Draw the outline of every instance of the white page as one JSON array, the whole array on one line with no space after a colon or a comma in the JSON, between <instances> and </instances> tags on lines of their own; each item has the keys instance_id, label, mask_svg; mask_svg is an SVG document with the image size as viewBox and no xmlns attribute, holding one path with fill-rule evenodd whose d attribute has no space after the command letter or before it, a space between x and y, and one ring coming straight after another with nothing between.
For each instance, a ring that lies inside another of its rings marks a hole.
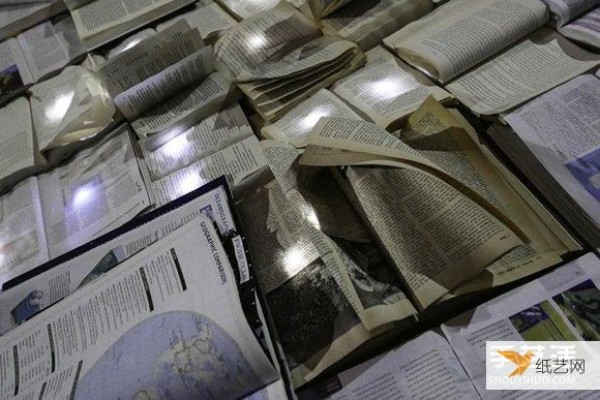
<instances>
[{"instance_id":1,"label":"white page","mask_svg":"<svg viewBox=\"0 0 600 400\"><path fill-rule=\"evenodd\" d=\"M266 167L267 163L258 141L255 137L249 137L224 149L173 173L157 181L153 182L152 187L156 200L157 206L163 205L184 195L220 176L225 175L230 177L233 185L238 185L246 177Z\"/></svg>"},{"instance_id":2,"label":"white page","mask_svg":"<svg viewBox=\"0 0 600 400\"><path fill-rule=\"evenodd\" d=\"M49 253L54 258L120 226L151 205L126 126L121 126L107 139L79 153L67 163L39 177L40 189Z\"/></svg>"},{"instance_id":3,"label":"white page","mask_svg":"<svg viewBox=\"0 0 600 400\"><path fill-rule=\"evenodd\" d=\"M243 312L231 265L210 220L200 216L198 221L194 221L162 241L137 254L96 281L78 291L53 308L0 338L0 355L8 361L0 366L4 379L0 384L2 398L38 397L42 389L48 397L81 399L134 398L145 395L153 398L203 398L211 396L218 398L238 397L258 389L278 378L252 331ZM35 347L23 345L34 340Z\"/></svg>"},{"instance_id":4,"label":"white page","mask_svg":"<svg viewBox=\"0 0 600 400\"><path fill-rule=\"evenodd\" d=\"M262 132L265 136L292 144L298 147L306 147L306 139L320 118L334 116L352 119L362 119L340 99L332 93L326 89L322 89L289 111L280 119L272 124L263 127Z\"/></svg>"},{"instance_id":5,"label":"white page","mask_svg":"<svg viewBox=\"0 0 600 400\"><path fill-rule=\"evenodd\" d=\"M56 266L0 294L0 301L3 305L0 315L0 335L14 328L34 315L67 296L138 252L203 214L214 220L221 235L226 236L237 230L232 213L227 204L227 194L221 186L139 227L121 235L78 256Z\"/></svg>"},{"instance_id":6,"label":"white page","mask_svg":"<svg viewBox=\"0 0 600 400\"><path fill-rule=\"evenodd\" d=\"M436 100L441 101L449 99L451 95L432 82L421 73L405 64L381 47L377 47L367 52L367 65L335 83L332 87L332 91L367 116L378 125L385 128L398 119L406 117L417 109L428 96L433 96Z\"/></svg>"},{"instance_id":7,"label":"white page","mask_svg":"<svg viewBox=\"0 0 600 400\"><path fill-rule=\"evenodd\" d=\"M49 256L45 236L37 179L33 177L21 182L9 192L0 197L0 285L13 278L30 270L48 260Z\"/></svg>"},{"instance_id":8,"label":"white page","mask_svg":"<svg viewBox=\"0 0 600 400\"><path fill-rule=\"evenodd\" d=\"M145 145L141 144L143 154L152 180L157 180L191 164L192 163L223 149L254 134L240 106L236 103L210 116L186 131L178 135L153 151L148 150Z\"/></svg>"},{"instance_id":9,"label":"white page","mask_svg":"<svg viewBox=\"0 0 600 400\"><path fill-rule=\"evenodd\" d=\"M520 138L559 184L565 189L596 224L600 226L600 143L600 80L592 75L582 75L560 86L509 114L505 118Z\"/></svg>"},{"instance_id":10,"label":"white page","mask_svg":"<svg viewBox=\"0 0 600 400\"><path fill-rule=\"evenodd\" d=\"M486 391L485 364L486 341L556 340L561 341L573 341L582 340L581 332L568 320L567 315L575 321L584 321L592 316L584 310L582 316L559 305L566 296L577 297L577 291L569 290L587 281L589 286L586 296L593 296L588 298L595 299L599 292L597 288L600 284L600 260L594 255L590 253L564 266L541 278L515 289L468 312L442 325L442 329L470 378L484 399L529 399L542 397L553 400L567 399L586 399L590 392L568 392L564 393L551 391L537 392L518 392ZM522 324L521 320L527 315L537 315L532 324Z\"/></svg>"},{"instance_id":11,"label":"white page","mask_svg":"<svg viewBox=\"0 0 600 400\"><path fill-rule=\"evenodd\" d=\"M459 362L448 342L437 333L429 331L422 335L385 354L365 368L360 365L336 375L342 387L340 391L333 393L329 398L333 400L375 400L383 398L405 399L432 399L436 398L471 399L479 398L478 394Z\"/></svg>"},{"instance_id":12,"label":"white page","mask_svg":"<svg viewBox=\"0 0 600 400\"><path fill-rule=\"evenodd\" d=\"M36 159L33 138L33 128L29 103L25 97L20 97L2 108L0 108L0 143L0 182L11 175L23 169L33 167Z\"/></svg>"},{"instance_id":13,"label":"white page","mask_svg":"<svg viewBox=\"0 0 600 400\"><path fill-rule=\"evenodd\" d=\"M520 43L483 65L453 81L445 87L476 114L487 115L497 114L519 105L597 66L600 62L600 56L582 49L572 43L557 33L543 27Z\"/></svg>"}]
</instances>

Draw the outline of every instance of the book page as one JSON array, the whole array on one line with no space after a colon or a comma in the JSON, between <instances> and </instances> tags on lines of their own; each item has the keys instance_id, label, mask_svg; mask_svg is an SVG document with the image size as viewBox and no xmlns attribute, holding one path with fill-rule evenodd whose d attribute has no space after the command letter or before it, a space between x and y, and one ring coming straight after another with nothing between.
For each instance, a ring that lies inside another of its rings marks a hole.
<instances>
[{"instance_id":1,"label":"book page","mask_svg":"<svg viewBox=\"0 0 600 400\"><path fill-rule=\"evenodd\" d=\"M520 231L506 216L498 215L498 210L480 195L466 196L470 188L462 182L459 190L432 174L425 167L434 166L435 170L452 177L459 183L461 178L453 171L442 170L419 152L389 134L365 127L359 128L359 123L347 120L343 126L340 122L327 124L327 119L323 119L309 138L309 145L337 147L352 151L353 146L363 152L386 153L400 161L414 159L416 164L392 163L356 158L332 157L331 150L309 147L300 163L324 167L326 161L330 165L385 165L397 168L348 168L347 179L366 217L422 307L426 307L455 287L480 273L496 258L521 244ZM404 149L403 153L393 148ZM492 206L483 208L483 203ZM356 125L355 129L348 129L352 125Z\"/></svg>"},{"instance_id":2,"label":"book page","mask_svg":"<svg viewBox=\"0 0 600 400\"><path fill-rule=\"evenodd\" d=\"M174 10L184 5L192 3L195 0L151 0L147 1L127 0L96 0L71 11L71 14L80 37L92 47L100 44L106 40L114 39L125 31L132 28L128 25L135 24L137 20L147 19L146 23L158 18L170 10ZM104 33L107 39L90 40L94 35L98 35ZM123 27L115 33L107 34L106 32L119 26Z\"/></svg>"},{"instance_id":3,"label":"book page","mask_svg":"<svg viewBox=\"0 0 600 400\"><path fill-rule=\"evenodd\" d=\"M110 60L114 58L120 54L134 47L139 44L144 40L156 35L157 32L153 28L148 28L140 31L128 37L122 41L116 46L108 49L105 54L106 56L106 60Z\"/></svg>"},{"instance_id":4,"label":"book page","mask_svg":"<svg viewBox=\"0 0 600 400\"><path fill-rule=\"evenodd\" d=\"M85 49L79 40L72 21L70 18L66 18L57 23L46 22L35 27L19 35L17 39L22 50L30 70L35 81L39 80L52 72L59 71L77 57L81 56L85 53Z\"/></svg>"},{"instance_id":5,"label":"book page","mask_svg":"<svg viewBox=\"0 0 600 400\"><path fill-rule=\"evenodd\" d=\"M245 19L261 12L269 10L277 6L280 1L278 0L263 0L259 1L251 0L215 0L229 11L233 15L240 19Z\"/></svg>"},{"instance_id":6,"label":"book page","mask_svg":"<svg viewBox=\"0 0 600 400\"><path fill-rule=\"evenodd\" d=\"M21 50L16 39L12 38L1 43L0 44L0 101L6 101L20 92L24 91L25 87L33 83L34 81Z\"/></svg>"},{"instance_id":7,"label":"book page","mask_svg":"<svg viewBox=\"0 0 600 400\"><path fill-rule=\"evenodd\" d=\"M201 120L217 112L236 99L235 86L218 72L214 72L197 84L189 87L155 107L149 110L130 124L140 139L146 139L146 146L153 149L165 143L170 139L183 132Z\"/></svg>"},{"instance_id":8,"label":"book page","mask_svg":"<svg viewBox=\"0 0 600 400\"><path fill-rule=\"evenodd\" d=\"M249 326L243 311L234 273L226 253L212 224L206 217L201 217L176 231L162 241L135 255L100 279L79 290L55 307L0 338L0 354L11 354L10 361L2 365L2 374L8 378L0 383L0 392L4 398L37 397L43 391L51 397L64 398L72 395L74 399L133 398L141 396L188 398L201 398L213 395L219 398L239 397L259 389L279 378ZM133 371L127 363L117 362L124 356L138 361ZM21 344L35 339L35 349L26 348ZM169 326L178 326L177 331L162 328ZM53 353L55 361L52 368L50 360ZM13 353L17 346L21 351Z\"/></svg>"},{"instance_id":9,"label":"book page","mask_svg":"<svg viewBox=\"0 0 600 400\"><path fill-rule=\"evenodd\" d=\"M598 102L600 91L600 80L592 75L582 75L547 93L509 114L505 118L519 137L559 184L565 189L596 224L600 226L600 191L596 182L598 178L597 167L600 163L600 109Z\"/></svg>"},{"instance_id":10,"label":"book page","mask_svg":"<svg viewBox=\"0 0 600 400\"><path fill-rule=\"evenodd\" d=\"M0 109L0 125L4 131L0 137L0 192L5 189L3 184L5 180L18 171L35 166L37 158L35 154L36 150L34 143L32 120L31 112L28 100L24 97L20 97Z\"/></svg>"},{"instance_id":11,"label":"book page","mask_svg":"<svg viewBox=\"0 0 600 400\"><path fill-rule=\"evenodd\" d=\"M157 206L163 205L182 196L223 175L229 176L234 187L238 185L248 176L266 167L267 163L257 139L253 136L245 139L173 173L152 183L152 187L156 200Z\"/></svg>"},{"instance_id":12,"label":"book page","mask_svg":"<svg viewBox=\"0 0 600 400\"><path fill-rule=\"evenodd\" d=\"M367 52L367 64L362 68L335 83L332 88L333 92L358 110L382 128L388 128L401 120L417 109L427 97L432 96L440 102L451 98L450 94L436 85L419 72L405 64L381 47L377 47Z\"/></svg>"},{"instance_id":13,"label":"book page","mask_svg":"<svg viewBox=\"0 0 600 400\"><path fill-rule=\"evenodd\" d=\"M35 3L16 0L0 6L0 41L17 35L21 32L40 23L41 23L66 10L66 7L62 0L51 0L43 3L37 2Z\"/></svg>"},{"instance_id":14,"label":"book page","mask_svg":"<svg viewBox=\"0 0 600 400\"><path fill-rule=\"evenodd\" d=\"M463 369L448 342L436 332L428 331L418 337L379 357L337 374L335 378L341 389L330 394L327 398L333 400L377 400L385 396L391 398L432 399L436 398L457 399L478 399L479 395ZM308 400L308 395L315 392L326 393L330 391L325 385L318 385L314 388L299 392L299 400Z\"/></svg>"},{"instance_id":15,"label":"book page","mask_svg":"<svg viewBox=\"0 0 600 400\"><path fill-rule=\"evenodd\" d=\"M392 34L411 22L418 19L432 10L433 4L431 0L378 0L374 1L352 1L347 5L336 11L321 21L324 33L338 36L356 43L365 51L370 49L377 45L386 37Z\"/></svg>"},{"instance_id":16,"label":"book page","mask_svg":"<svg viewBox=\"0 0 600 400\"><path fill-rule=\"evenodd\" d=\"M600 0L542 0L549 8L552 14L553 24L560 28L576 18L581 16L592 9L596 7L600 6Z\"/></svg>"},{"instance_id":17,"label":"book page","mask_svg":"<svg viewBox=\"0 0 600 400\"><path fill-rule=\"evenodd\" d=\"M424 156L442 167L485 199L518 227L527 239L524 244L512 250L488 266L485 271L473 280L462 285L451 292L455 295L501 285L531 275L559 262L561 255L572 249L571 244L563 241L564 229L552 217L550 213L537 202L531 194L515 188L517 178L500 165L499 161L483 146L477 142L477 133L458 112L451 112L429 98L409 119L409 129L402 131L399 138L421 152Z\"/></svg>"},{"instance_id":18,"label":"book page","mask_svg":"<svg viewBox=\"0 0 600 400\"><path fill-rule=\"evenodd\" d=\"M64 69L60 74L55 77L30 87L34 131L40 151L46 152L52 149L90 139L102 132L113 123L113 117L116 111L112 99L95 74L84 68L72 66Z\"/></svg>"},{"instance_id":19,"label":"book page","mask_svg":"<svg viewBox=\"0 0 600 400\"><path fill-rule=\"evenodd\" d=\"M67 163L39 177L40 190L49 252L52 258L65 253L123 224L150 206L150 200L136 159L127 127L122 125L108 138L90 148L80 152Z\"/></svg>"},{"instance_id":20,"label":"book page","mask_svg":"<svg viewBox=\"0 0 600 400\"><path fill-rule=\"evenodd\" d=\"M95 280L130 257L202 215L213 218L220 234L226 237L237 230L232 213L226 203L227 195L223 188L219 187L191 201L115 238L102 243L88 251L53 267L0 293L0 299L5 306L0 313L0 336L26 322L35 315Z\"/></svg>"},{"instance_id":21,"label":"book page","mask_svg":"<svg viewBox=\"0 0 600 400\"><path fill-rule=\"evenodd\" d=\"M597 49L600 49L600 6L559 29L559 32L569 39L591 46Z\"/></svg>"},{"instance_id":22,"label":"book page","mask_svg":"<svg viewBox=\"0 0 600 400\"><path fill-rule=\"evenodd\" d=\"M548 21L548 13L544 4L538 0L454 0L436 9L431 13L407 26L384 40L385 45L397 52L402 59L442 82L448 81L521 39Z\"/></svg>"},{"instance_id":23,"label":"book page","mask_svg":"<svg viewBox=\"0 0 600 400\"><path fill-rule=\"evenodd\" d=\"M292 376L294 387L298 386L313 378L365 342L388 329L389 325L368 331L356 313L353 306L338 284L338 271L330 264L332 254L322 254L304 230L302 211L286 198L281 187L276 181L272 181L241 200L237 206L245 224L255 233L247 238L257 268L257 276L263 287L268 288L267 301L275 322ZM365 285L373 288L371 299L381 301L381 296L398 292L380 282L365 277ZM289 303L294 302L297 311L291 316ZM319 307L320 312L315 315L315 307ZM402 318L399 312L395 318Z\"/></svg>"},{"instance_id":24,"label":"book page","mask_svg":"<svg viewBox=\"0 0 600 400\"><path fill-rule=\"evenodd\" d=\"M254 16L243 21L225 34L215 45L215 53L218 62L231 73L232 77L236 77L243 71L249 71L273 57L280 57L321 35L318 27L290 5L282 1L278 6L271 10L259 13Z\"/></svg>"},{"instance_id":25,"label":"book page","mask_svg":"<svg viewBox=\"0 0 600 400\"><path fill-rule=\"evenodd\" d=\"M211 1L198 1L194 10L178 15L172 19L156 26L157 31L161 31L175 23L181 19L185 19L189 26L193 29L198 29L203 40L212 43L226 31L235 26L238 22L219 6L219 4Z\"/></svg>"},{"instance_id":26,"label":"book page","mask_svg":"<svg viewBox=\"0 0 600 400\"><path fill-rule=\"evenodd\" d=\"M456 96L462 103L477 114L486 115L498 114L521 104L562 83L595 67L600 64L600 56L582 49L555 32L543 27L531 35L525 40L483 65L447 85L446 89Z\"/></svg>"},{"instance_id":27,"label":"book page","mask_svg":"<svg viewBox=\"0 0 600 400\"><path fill-rule=\"evenodd\" d=\"M117 95L114 100L115 104L128 120L132 121L149 110L190 86L201 81L214 71L214 56L212 46L202 48L145 80Z\"/></svg>"},{"instance_id":28,"label":"book page","mask_svg":"<svg viewBox=\"0 0 600 400\"><path fill-rule=\"evenodd\" d=\"M320 118L334 116L352 119L361 119L358 115L339 98L326 89L322 89L286 113L282 118L271 124L266 125L262 129L262 134L266 137L293 144L295 147L305 147L307 137L318 122Z\"/></svg>"},{"instance_id":29,"label":"book page","mask_svg":"<svg viewBox=\"0 0 600 400\"><path fill-rule=\"evenodd\" d=\"M485 365L486 353L486 341L562 341L597 340L599 336L593 324L587 325L591 316L580 294L586 293L585 299L595 299L599 292L600 278L598 274L600 262L596 256L590 253L560 268L545 276L511 291L443 324L442 329L464 368L480 394L485 399L505 399L514 398L515 392L486 391ZM548 393L553 393L556 399L569 398L584 399L590 392L571 392L528 392L519 398L543 397ZM579 306L584 310L581 314L575 311Z\"/></svg>"},{"instance_id":30,"label":"book page","mask_svg":"<svg viewBox=\"0 0 600 400\"><path fill-rule=\"evenodd\" d=\"M0 284L26 272L47 261L49 257L45 233L37 178L31 177L19 183L9 192L0 197Z\"/></svg>"},{"instance_id":31,"label":"book page","mask_svg":"<svg viewBox=\"0 0 600 400\"><path fill-rule=\"evenodd\" d=\"M191 30L185 21L179 21L178 23L160 33L140 42L136 45L119 54L100 66L97 72L104 82L109 92L114 96L157 74L173 64L181 60L202 48L204 44L197 30Z\"/></svg>"},{"instance_id":32,"label":"book page","mask_svg":"<svg viewBox=\"0 0 600 400\"><path fill-rule=\"evenodd\" d=\"M306 0L314 17L318 20L326 16L336 10L353 1L351 0Z\"/></svg>"},{"instance_id":33,"label":"book page","mask_svg":"<svg viewBox=\"0 0 600 400\"><path fill-rule=\"evenodd\" d=\"M253 131L251 127L239 105L236 103L203 120L188 130L178 135L161 146L154 150L148 150L142 142L141 146L144 158L149 170L151 179L154 181L164 177L199 160L224 149L248 137L253 136Z\"/></svg>"}]
</instances>

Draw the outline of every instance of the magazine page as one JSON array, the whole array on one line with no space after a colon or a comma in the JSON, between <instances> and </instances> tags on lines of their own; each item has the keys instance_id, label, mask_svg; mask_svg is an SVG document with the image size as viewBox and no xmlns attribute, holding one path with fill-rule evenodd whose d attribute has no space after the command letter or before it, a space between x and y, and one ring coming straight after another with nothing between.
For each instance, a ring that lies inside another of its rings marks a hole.
<instances>
[{"instance_id":1,"label":"magazine page","mask_svg":"<svg viewBox=\"0 0 600 400\"><path fill-rule=\"evenodd\" d=\"M249 327L243 312L233 270L211 222L204 216L130 258L101 278L78 291L54 307L0 338L0 353L6 362L2 364L2 375L8 378L0 382L0 392L4 398L46 395L56 398L90 399L151 397L160 398L171 396L178 398L208 397L239 397L253 392L277 379L277 374ZM125 357L136 362L135 368L121 361ZM33 341L35 346L24 345Z\"/></svg>"}]
</instances>

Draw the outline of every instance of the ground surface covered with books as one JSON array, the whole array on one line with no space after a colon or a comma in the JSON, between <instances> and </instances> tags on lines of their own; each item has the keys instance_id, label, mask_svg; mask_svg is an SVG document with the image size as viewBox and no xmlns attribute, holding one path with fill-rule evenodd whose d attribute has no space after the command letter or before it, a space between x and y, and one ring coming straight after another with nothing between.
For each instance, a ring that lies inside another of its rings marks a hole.
<instances>
[{"instance_id":1,"label":"ground surface covered with books","mask_svg":"<svg viewBox=\"0 0 600 400\"><path fill-rule=\"evenodd\" d=\"M600 187L600 0L0 0L0 399L439 399L600 399ZM570 346L560 357L549 351L551 346Z\"/></svg>"}]
</instances>

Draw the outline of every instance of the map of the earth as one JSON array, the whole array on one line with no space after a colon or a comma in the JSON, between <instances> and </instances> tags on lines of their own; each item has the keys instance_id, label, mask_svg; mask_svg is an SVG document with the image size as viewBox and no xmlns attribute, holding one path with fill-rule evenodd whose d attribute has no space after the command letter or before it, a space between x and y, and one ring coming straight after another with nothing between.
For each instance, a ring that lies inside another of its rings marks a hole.
<instances>
[{"instance_id":1,"label":"map of the earth","mask_svg":"<svg viewBox=\"0 0 600 400\"><path fill-rule=\"evenodd\" d=\"M239 397L260 385L259 380L231 336L212 320L203 315L185 311L179 311L160 314L145 320L131 329L116 342L112 346L85 375L78 384L75 398L79 400L104 399L162 400L211 399L223 399Z\"/></svg>"}]
</instances>

